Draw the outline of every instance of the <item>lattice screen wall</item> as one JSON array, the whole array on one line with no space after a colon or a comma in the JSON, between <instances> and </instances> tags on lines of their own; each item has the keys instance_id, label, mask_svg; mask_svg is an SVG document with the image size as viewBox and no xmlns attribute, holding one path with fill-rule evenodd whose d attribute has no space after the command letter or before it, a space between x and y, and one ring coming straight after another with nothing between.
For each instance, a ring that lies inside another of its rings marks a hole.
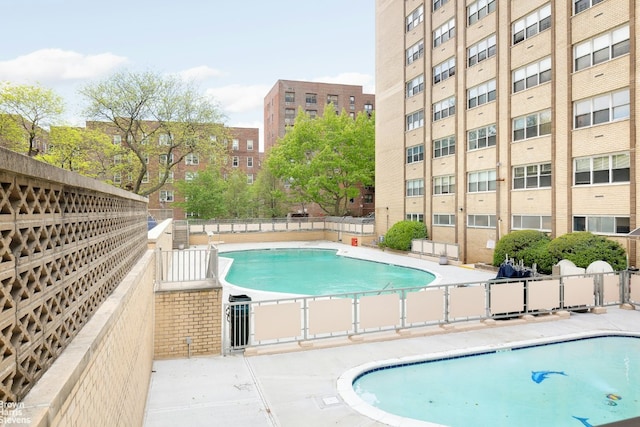
<instances>
[{"instance_id":1,"label":"lattice screen wall","mask_svg":"<svg viewBox=\"0 0 640 427\"><path fill-rule=\"evenodd\" d=\"M0 151L0 401L19 401L52 363L129 271L146 250L147 225L146 220L146 199L119 191L109 192L108 186L41 164L31 159L19 159L18 164L2 164L14 156ZM37 176L22 175L20 164L27 170L38 170ZM57 179L48 181L47 171L53 173Z\"/></svg>"}]
</instances>

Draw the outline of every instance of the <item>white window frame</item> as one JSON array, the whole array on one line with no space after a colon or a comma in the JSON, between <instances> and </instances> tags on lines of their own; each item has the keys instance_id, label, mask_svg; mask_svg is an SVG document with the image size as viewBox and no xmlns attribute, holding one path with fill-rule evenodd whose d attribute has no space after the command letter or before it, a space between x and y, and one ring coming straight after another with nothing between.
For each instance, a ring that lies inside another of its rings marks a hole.
<instances>
[{"instance_id":1,"label":"white window frame","mask_svg":"<svg viewBox=\"0 0 640 427\"><path fill-rule=\"evenodd\" d=\"M467 217L467 228L496 228L496 215L486 214L468 214Z\"/></svg>"},{"instance_id":2,"label":"white window frame","mask_svg":"<svg viewBox=\"0 0 640 427\"><path fill-rule=\"evenodd\" d=\"M619 153L586 157L575 158L573 162L573 186L598 185L625 184L630 182L630 155L627 151L623 153ZM602 179L606 176L607 180Z\"/></svg>"},{"instance_id":3,"label":"white window frame","mask_svg":"<svg viewBox=\"0 0 640 427\"><path fill-rule=\"evenodd\" d=\"M406 64L409 65L416 61L424 56L424 40L421 40L406 50Z\"/></svg>"},{"instance_id":4,"label":"white window frame","mask_svg":"<svg viewBox=\"0 0 640 427\"><path fill-rule=\"evenodd\" d=\"M433 195L444 195L455 194L456 179L454 175L446 175L444 176L439 176L433 177Z\"/></svg>"},{"instance_id":5,"label":"white window frame","mask_svg":"<svg viewBox=\"0 0 640 427\"><path fill-rule=\"evenodd\" d=\"M253 166L253 157L249 156L248 158L247 156L247 166L248 168L252 168Z\"/></svg>"},{"instance_id":6,"label":"white window frame","mask_svg":"<svg viewBox=\"0 0 640 427\"><path fill-rule=\"evenodd\" d=\"M488 103L495 101L496 97L496 83L495 79L494 79L468 89L467 92L467 108L470 109L475 108Z\"/></svg>"},{"instance_id":7,"label":"white window frame","mask_svg":"<svg viewBox=\"0 0 640 427\"><path fill-rule=\"evenodd\" d=\"M595 234L614 235L627 235L630 231L630 217L624 216L609 216L587 215L573 215L572 227L573 231L588 231Z\"/></svg>"},{"instance_id":8,"label":"white window frame","mask_svg":"<svg viewBox=\"0 0 640 427\"><path fill-rule=\"evenodd\" d=\"M607 62L630 52L630 35L629 26L628 24L613 30L577 44L573 48L573 63L574 71L578 71L589 68L598 64ZM606 53L606 57L601 54Z\"/></svg>"},{"instance_id":9,"label":"white window frame","mask_svg":"<svg viewBox=\"0 0 640 427\"><path fill-rule=\"evenodd\" d=\"M551 57L546 57L541 60L526 65L513 71L513 79L512 92L517 93L531 88L550 81L552 73L551 72Z\"/></svg>"},{"instance_id":10,"label":"white window frame","mask_svg":"<svg viewBox=\"0 0 640 427\"><path fill-rule=\"evenodd\" d=\"M405 193L406 197L419 197L424 196L424 179L414 179L412 180L407 180L405 185L406 191Z\"/></svg>"},{"instance_id":11,"label":"white window frame","mask_svg":"<svg viewBox=\"0 0 640 427\"><path fill-rule=\"evenodd\" d=\"M169 134L163 133L159 135L158 144L158 145L163 146L171 146L171 139Z\"/></svg>"},{"instance_id":12,"label":"white window frame","mask_svg":"<svg viewBox=\"0 0 640 427\"><path fill-rule=\"evenodd\" d=\"M452 155L456 154L455 153L455 145L456 147L455 135L451 135L446 137L438 139L433 141L433 159Z\"/></svg>"},{"instance_id":13,"label":"white window frame","mask_svg":"<svg viewBox=\"0 0 640 427\"><path fill-rule=\"evenodd\" d=\"M434 213L432 222L434 227L435 226L451 227L455 226L455 214Z\"/></svg>"},{"instance_id":14,"label":"white window frame","mask_svg":"<svg viewBox=\"0 0 640 427\"><path fill-rule=\"evenodd\" d=\"M253 151L254 149L254 141L252 140L247 140L247 151Z\"/></svg>"},{"instance_id":15,"label":"white window frame","mask_svg":"<svg viewBox=\"0 0 640 427\"><path fill-rule=\"evenodd\" d=\"M516 142L544 136L551 134L551 129L552 115L551 110L544 110L539 112L533 113L527 115L514 118L512 122L512 142Z\"/></svg>"},{"instance_id":16,"label":"white window frame","mask_svg":"<svg viewBox=\"0 0 640 427\"><path fill-rule=\"evenodd\" d=\"M233 156L232 161L232 167L236 168L239 167L239 157L237 156Z\"/></svg>"},{"instance_id":17,"label":"white window frame","mask_svg":"<svg viewBox=\"0 0 640 427\"><path fill-rule=\"evenodd\" d=\"M512 25L512 45L515 45L524 41L551 27L551 4L548 3L532 13L516 21Z\"/></svg>"},{"instance_id":18,"label":"white window frame","mask_svg":"<svg viewBox=\"0 0 640 427\"><path fill-rule=\"evenodd\" d=\"M424 21L424 7L425 6L421 5L406 16L405 27L407 33Z\"/></svg>"},{"instance_id":19,"label":"white window frame","mask_svg":"<svg viewBox=\"0 0 640 427\"><path fill-rule=\"evenodd\" d=\"M172 153L168 153L170 154L160 154L159 157L159 163L163 165L170 165L174 163L174 154Z\"/></svg>"},{"instance_id":20,"label":"white window frame","mask_svg":"<svg viewBox=\"0 0 640 427\"><path fill-rule=\"evenodd\" d=\"M490 170L486 170L473 172L469 172L467 175L467 193L495 192L496 188L496 172L495 168Z\"/></svg>"},{"instance_id":21,"label":"white window frame","mask_svg":"<svg viewBox=\"0 0 640 427\"><path fill-rule=\"evenodd\" d=\"M525 190L545 188L550 188L552 184L552 167L550 162L545 163L531 164L512 167L512 190Z\"/></svg>"},{"instance_id":22,"label":"white window frame","mask_svg":"<svg viewBox=\"0 0 640 427\"><path fill-rule=\"evenodd\" d=\"M496 145L497 137L496 124L491 124L478 128L472 129L467 132L467 150L470 151L491 147Z\"/></svg>"},{"instance_id":23,"label":"white window frame","mask_svg":"<svg viewBox=\"0 0 640 427\"><path fill-rule=\"evenodd\" d=\"M630 116L630 92L628 88L582 100L574 101L573 106L573 119L574 129L578 129L621 120L627 120ZM607 119L603 121L603 114L606 114Z\"/></svg>"},{"instance_id":24,"label":"white window frame","mask_svg":"<svg viewBox=\"0 0 640 427\"><path fill-rule=\"evenodd\" d=\"M444 119L455 114L455 96L444 99L433 104L433 122Z\"/></svg>"},{"instance_id":25,"label":"white window frame","mask_svg":"<svg viewBox=\"0 0 640 427\"><path fill-rule=\"evenodd\" d=\"M455 36L455 18L451 19L442 25L433 32L433 47L437 47L444 43Z\"/></svg>"},{"instance_id":26,"label":"white window frame","mask_svg":"<svg viewBox=\"0 0 640 427\"><path fill-rule=\"evenodd\" d=\"M406 148L406 163L409 164L420 162L424 161L424 144Z\"/></svg>"},{"instance_id":27,"label":"white window frame","mask_svg":"<svg viewBox=\"0 0 640 427\"><path fill-rule=\"evenodd\" d=\"M573 1L574 9L573 7L574 13L574 15L579 13L590 8L603 1L604 0L575 0Z\"/></svg>"},{"instance_id":28,"label":"white window frame","mask_svg":"<svg viewBox=\"0 0 640 427\"><path fill-rule=\"evenodd\" d=\"M199 157L198 153L188 153L185 157L185 165L199 165Z\"/></svg>"},{"instance_id":29,"label":"white window frame","mask_svg":"<svg viewBox=\"0 0 640 427\"><path fill-rule=\"evenodd\" d=\"M116 145L121 145L122 141L122 139L121 135L113 135L113 144Z\"/></svg>"},{"instance_id":30,"label":"white window frame","mask_svg":"<svg viewBox=\"0 0 640 427\"><path fill-rule=\"evenodd\" d=\"M433 0L433 5L432 10L435 11L446 4L449 0Z\"/></svg>"},{"instance_id":31,"label":"white window frame","mask_svg":"<svg viewBox=\"0 0 640 427\"><path fill-rule=\"evenodd\" d=\"M232 150L234 151L238 151L239 149L239 139L232 139Z\"/></svg>"},{"instance_id":32,"label":"white window frame","mask_svg":"<svg viewBox=\"0 0 640 427\"><path fill-rule=\"evenodd\" d=\"M414 112L407 115L406 118L406 131L409 131L420 128L424 126L424 110L419 110Z\"/></svg>"},{"instance_id":33,"label":"white window frame","mask_svg":"<svg viewBox=\"0 0 640 427\"><path fill-rule=\"evenodd\" d=\"M550 232L552 229L552 216L548 215L517 215L513 214L511 222L511 230L536 230L546 232Z\"/></svg>"},{"instance_id":34,"label":"white window frame","mask_svg":"<svg viewBox=\"0 0 640 427\"><path fill-rule=\"evenodd\" d=\"M492 35L486 38L471 46L467 50L467 67L472 67L496 55L496 34L492 34Z\"/></svg>"},{"instance_id":35,"label":"white window frame","mask_svg":"<svg viewBox=\"0 0 640 427\"><path fill-rule=\"evenodd\" d=\"M185 181L189 182L194 180L198 175L198 172L192 171L189 171L185 172Z\"/></svg>"},{"instance_id":36,"label":"white window frame","mask_svg":"<svg viewBox=\"0 0 640 427\"><path fill-rule=\"evenodd\" d=\"M424 91L424 73L412 79L406 83L406 97L409 98L415 96Z\"/></svg>"},{"instance_id":37,"label":"white window frame","mask_svg":"<svg viewBox=\"0 0 640 427\"><path fill-rule=\"evenodd\" d=\"M467 6L467 25L470 26L474 24L489 14L495 11L496 7L496 0L479 0Z\"/></svg>"},{"instance_id":38,"label":"white window frame","mask_svg":"<svg viewBox=\"0 0 640 427\"><path fill-rule=\"evenodd\" d=\"M456 69L456 60L454 56L444 61L433 68L433 84L436 84L449 78L455 75Z\"/></svg>"},{"instance_id":39,"label":"white window frame","mask_svg":"<svg viewBox=\"0 0 640 427\"><path fill-rule=\"evenodd\" d=\"M173 202L175 201L174 196L174 191L172 190L160 190L159 193L159 201L162 202Z\"/></svg>"}]
</instances>

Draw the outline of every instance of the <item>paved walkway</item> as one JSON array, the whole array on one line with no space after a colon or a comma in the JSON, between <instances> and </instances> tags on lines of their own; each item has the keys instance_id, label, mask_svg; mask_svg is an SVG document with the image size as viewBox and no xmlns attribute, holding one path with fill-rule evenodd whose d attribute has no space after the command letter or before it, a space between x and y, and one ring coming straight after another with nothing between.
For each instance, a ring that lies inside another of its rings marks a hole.
<instances>
[{"instance_id":1,"label":"paved walkway","mask_svg":"<svg viewBox=\"0 0 640 427\"><path fill-rule=\"evenodd\" d=\"M568 317L544 316L525 322L521 320L469 324L456 326L444 333L376 342L365 342L330 348L311 349L287 353L266 354L248 357L241 354L173 360L155 361L147 404L145 427L158 427L182 425L191 427L222 426L256 427L261 426L322 427L330 425L350 427L357 426L380 426L384 424L356 411L344 402L338 391L337 380L345 371L372 361L475 349L561 338L565 339L592 333L625 331L640 334L640 312L609 307L606 314L572 314ZM486 280L487 273L450 265L442 266L433 263L444 280L451 278L466 277L449 283L456 283L475 280ZM422 425L426 423L405 422L401 426ZM348 250L359 251L366 248L354 248Z\"/></svg>"}]
</instances>

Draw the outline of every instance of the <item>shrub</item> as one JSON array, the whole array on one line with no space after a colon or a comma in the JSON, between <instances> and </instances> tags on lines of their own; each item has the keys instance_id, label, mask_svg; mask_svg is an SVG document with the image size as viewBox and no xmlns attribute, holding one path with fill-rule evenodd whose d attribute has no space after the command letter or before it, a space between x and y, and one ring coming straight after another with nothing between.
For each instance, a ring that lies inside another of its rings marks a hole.
<instances>
[{"instance_id":1,"label":"shrub","mask_svg":"<svg viewBox=\"0 0 640 427\"><path fill-rule=\"evenodd\" d=\"M623 270L627 267L626 258L626 251L618 242L585 231L565 234L554 239L550 242L547 249L553 265L563 259L571 260L577 267L586 268L594 261L601 260L609 263L615 271Z\"/></svg>"},{"instance_id":2,"label":"shrub","mask_svg":"<svg viewBox=\"0 0 640 427\"><path fill-rule=\"evenodd\" d=\"M428 237L427 229L425 224L421 222L405 220L398 222L391 227L387 232L381 246L397 250L407 251L411 249L411 241L414 239L423 239Z\"/></svg>"},{"instance_id":3,"label":"shrub","mask_svg":"<svg viewBox=\"0 0 640 427\"><path fill-rule=\"evenodd\" d=\"M504 262L507 257L516 261L522 260L525 265L532 266L534 263L539 264L538 260L539 254L544 252L546 247L551 240L549 236L540 231L534 230L518 230L510 233L502 237L496 245L493 256L493 266L499 266Z\"/></svg>"}]
</instances>

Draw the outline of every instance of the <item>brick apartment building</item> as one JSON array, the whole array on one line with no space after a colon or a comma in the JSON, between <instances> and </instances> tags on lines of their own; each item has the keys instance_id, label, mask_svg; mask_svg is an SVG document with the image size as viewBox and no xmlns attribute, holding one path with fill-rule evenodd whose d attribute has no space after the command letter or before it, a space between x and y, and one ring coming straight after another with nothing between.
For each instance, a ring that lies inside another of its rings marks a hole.
<instances>
[{"instance_id":1,"label":"brick apartment building","mask_svg":"<svg viewBox=\"0 0 640 427\"><path fill-rule=\"evenodd\" d=\"M636 242L626 235L637 227L640 196L638 182L637 131L638 72L637 13L638 3L621 0L524 1L496 0L465 1L376 0L376 230L381 236L397 221L408 219L426 222L432 240L459 244L463 262L492 261L493 244L511 230L532 229L548 232L552 237L584 230L614 238L628 249L631 265L639 265Z\"/></svg>"},{"instance_id":2,"label":"brick apartment building","mask_svg":"<svg viewBox=\"0 0 640 427\"><path fill-rule=\"evenodd\" d=\"M148 195L148 210L153 211L163 210L158 214L163 217L168 217L171 211L174 219L183 219L192 215L174 204L185 200L176 190L175 182L193 179L196 172L205 170L209 165L209 159L194 154L185 156L184 160L175 165L167 182L157 191ZM246 128L232 127L227 128L231 136L226 145L228 152L228 158L223 175L227 174L237 168L246 174L249 185L253 183L261 167L262 155L259 151L259 128ZM124 137L116 128L105 122L88 121L85 126L89 129L97 129L107 133L115 144L120 144ZM149 157L148 173L143 184L148 183L159 176L161 156ZM115 185L125 189L132 177L114 176L112 180ZM147 143L162 144L162 135L158 134L153 140Z\"/></svg>"},{"instance_id":3,"label":"brick apartment building","mask_svg":"<svg viewBox=\"0 0 640 427\"><path fill-rule=\"evenodd\" d=\"M286 80L278 80L264 99L264 152L268 155L269 149L277 144L279 138L284 137L288 127L293 125L300 108L313 117L323 115L326 107L331 103L339 114L344 110L354 118L360 112L373 112L375 103L375 95L363 93L362 86ZM367 187L362 189L361 196L350 202L350 210L353 216L364 216L373 211L374 207L374 187ZM313 205L303 206L292 206L292 213L301 214L307 213L312 216L321 216L325 213L318 207Z\"/></svg>"}]
</instances>

